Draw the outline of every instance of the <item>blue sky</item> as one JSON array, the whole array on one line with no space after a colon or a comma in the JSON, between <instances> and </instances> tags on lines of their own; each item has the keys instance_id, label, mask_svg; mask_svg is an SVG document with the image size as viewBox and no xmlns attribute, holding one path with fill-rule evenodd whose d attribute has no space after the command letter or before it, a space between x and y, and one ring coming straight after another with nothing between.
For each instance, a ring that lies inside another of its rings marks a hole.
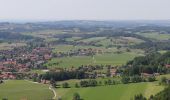
<instances>
[{"instance_id":1,"label":"blue sky","mask_svg":"<svg viewBox=\"0 0 170 100\"><path fill-rule=\"evenodd\" d=\"M146 19L150 19L154 20L159 19L170 19L170 0L0 0L0 20L8 19L9 20L129 20Z\"/></svg>"}]
</instances>

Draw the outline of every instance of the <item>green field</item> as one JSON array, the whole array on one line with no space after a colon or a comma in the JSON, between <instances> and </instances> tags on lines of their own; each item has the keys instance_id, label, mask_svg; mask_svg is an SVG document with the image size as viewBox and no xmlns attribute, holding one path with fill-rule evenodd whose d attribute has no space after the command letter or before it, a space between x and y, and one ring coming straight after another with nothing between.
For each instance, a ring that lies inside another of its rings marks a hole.
<instances>
[{"instance_id":1,"label":"green field","mask_svg":"<svg viewBox=\"0 0 170 100\"><path fill-rule=\"evenodd\" d=\"M90 38L79 40L82 42L87 42L85 43L91 42L95 42L100 41L104 39L106 39L106 37L93 37L95 38Z\"/></svg>"},{"instance_id":2,"label":"green field","mask_svg":"<svg viewBox=\"0 0 170 100\"><path fill-rule=\"evenodd\" d=\"M74 85L75 83L81 81L79 80L68 80L67 82L70 84L71 88L57 88L55 89L57 96L58 97L62 97L62 100L72 100L73 93L78 92L83 100L129 100L136 94L142 93L144 96L148 97L153 94L153 95L157 93L162 90L163 90L164 86L162 86L158 85L158 82L146 82L140 83L122 84L106 86L89 87L85 88L74 88ZM48 89L48 85L41 84L37 83L33 83L29 81L21 80L9 80L4 83L0 85L0 99L4 98L8 98L8 100L48 100L54 96L52 92ZM56 84L61 84L64 82L59 82ZM102 80L104 79L100 79L98 80Z\"/></svg>"},{"instance_id":3,"label":"green field","mask_svg":"<svg viewBox=\"0 0 170 100\"><path fill-rule=\"evenodd\" d=\"M48 85L41 84L28 82L29 81L19 80L9 80L5 81L5 83L1 84L0 85L0 100L3 98L8 98L8 100L47 100L52 98L53 96L53 95L52 91L48 89Z\"/></svg>"},{"instance_id":4,"label":"green field","mask_svg":"<svg viewBox=\"0 0 170 100\"><path fill-rule=\"evenodd\" d=\"M0 50L4 50L13 49L15 47L27 46L25 45L27 44L22 42L22 43L17 42L19 43L11 43L3 42L5 43L0 43Z\"/></svg>"},{"instance_id":5,"label":"green field","mask_svg":"<svg viewBox=\"0 0 170 100\"><path fill-rule=\"evenodd\" d=\"M134 97L135 94L143 93L146 97L148 97L153 94L155 94L162 90L163 88L163 86L159 86L155 83L151 83L145 82L147 83L141 83L123 84L107 86L102 86L87 88L70 88L66 89L60 88L56 89L57 94L62 97L62 100L71 100L73 95L73 93L78 92L83 100L129 100Z\"/></svg>"},{"instance_id":6,"label":"green field","mask_svg":"<svg viewBox=\"0 0 170 100\"><path fill-rule=\"evenodd\" d=\"M103 52L114 52L118 50L114 47L107 49L105 47L101 47L89 46L80 46L66 45L56 45L58 46L53 46L54 50L53 48L53 52L70 52L70 50L74 50L83 49L90 49L88 48L96 49L103 50Z\"/></svg>"},{"instance_id":7,"label":"green field","mask_svg":"<svg viewBox=\"0 0 170 100\"><path fill-rule=\"evenodd\" d=\"M71 38L67 38L64 40L69 41L76 41L81 39L81 37L73 37Z\"/></svg>"},{"instance_id":8,"label":"green field","mask_svg":"<svg viewBox=\"0 0 170 100\"><path fill-rule=\"evenodd\" d=\"M170 38L170 34L161 34L157 32L152 32L148 33L136 33L147 38L153 39L156 40L169 40Z\"/></svg>"},{"instance_id":9,"label":"green field","mask_svg":"<svg viewBox=\"0 0 170 100\"><path fill-rule=\"evenodd\" d=\"M108 65L106 64L110 65L108 64L113 65L120 65L124 64L128 61L132 59L137 56L141 56L135 53L129 52L130 53L126 52L125 53L117 54L103 54L94 56L94 62L93 60L94 64L101 64Z\"/></svg>"},{"instance_id":10,"label":"green field","mask_svg":"<svg viewBox=\"0 0 170 100\"><path fill-rule=\"evenodd\" d=\"M78 56L68 57L58 58L54 58L47 63L46 66L50 67L48 68L59 67L70 67L75 66L73 67L78 67L82 65L95 65L99 64L108 65L120 65L124 64L128 61L132 59L137 56L141 56L141 55L136 53L130 52L124 52L126 53L116 54L117 53L101 54L95 55L94 57L88 56ZM57 63L59 64L56 64Z\"/></svg>"},{"instance_id":11,"label":"green field","mask_svg":"<svg viewBox=\"0 0 170 100\"><path fill-rule=\"evenodd\" d=\"M53 49L54 47L53 52L69 52L70 50L74 50L76 48L72 45L58 45L53 47Z\"/></svg>"},{"instance_id":12,"label":"green field","mask_svg":"<svg viewBox=\"0 0 170 100\"><path fill-rule=\"evenodd\" d=\"M117 46L118 45L123 46L132 45L139 44L145 41L143 41L143 40L131 37L110 37L112 38L107 38L103 39L96 43L97 44L99 44L105 47L109 46L110 45Z\"/></svg>"}]
</instances>

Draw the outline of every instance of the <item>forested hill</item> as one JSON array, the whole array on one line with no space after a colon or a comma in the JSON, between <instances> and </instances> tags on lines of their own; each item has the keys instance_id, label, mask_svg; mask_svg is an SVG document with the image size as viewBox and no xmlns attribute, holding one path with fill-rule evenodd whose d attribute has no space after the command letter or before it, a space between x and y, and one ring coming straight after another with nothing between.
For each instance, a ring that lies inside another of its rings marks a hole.
<instances>
[{"instance_id":1,"label":"forested hill","mask_svg":"<svg viewBox=\"0 0 170 100\"><path fill-rule=\"evenodd\" d=\"M127 63L126 68L127 71L126 72L125 70L126 74L131 75L136 75L136 74L140 75L142 73L151 73L149 74L158 73L168 73L170 71L167 67L166 69L166 65L169 65L170 63L170 52L167 52L163 54L161 54L157 52L149 54L147 54L149 55L137 57Z\"/></svg>"},{"instance_id":2,"label":"forested hill","mask_svg":"<svg viewBox=\"0 0 170 100\"><path fill-rule=\"evenodd\" d=\"M0 31L0 39L3 40L26 40L34 38L31 36L23 35L19 33L14 33L10 32Z\"/></svg>"}]
</instances>

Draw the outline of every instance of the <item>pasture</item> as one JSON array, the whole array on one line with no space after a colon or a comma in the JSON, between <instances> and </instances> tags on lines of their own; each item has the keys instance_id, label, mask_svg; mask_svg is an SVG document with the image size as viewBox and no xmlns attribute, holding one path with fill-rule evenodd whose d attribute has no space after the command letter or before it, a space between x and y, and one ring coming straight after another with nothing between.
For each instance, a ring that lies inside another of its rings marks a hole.
<instances>
[{"instance_id":1,"label":"pasture","mask_svg":"<svg viewBox=\"0 0 170 100\"><path fill-rule=\"evenodd\" d=\"M155 40L169 40L170 38L170 34L161 34L157 32L150 32L146 33L136 33L147 38L149 38Z\"/></svg>"},{"instance_id":2,"label":"pasture","mask_svg":"<svg viewBox=\"0 0 170 100\"><path fill-rule=\"evenodd\" d=\"M101 45L105 47L110 46L119 46L117 45L122 46L127 46L132 45L139 44L145 41L143 41L143 40L131 37L109 37L111 38L107 38L103 39L96 43L97 44Z\"/></svg>"},{"instance_id":3,"label":"pasture","mask_svg":"<svg viewBox=\"0 0 170 100\"><path fill-rule=\"evenodd\" d=\"M18 43L20 42L16 43L11 43L3 42L5 43L0 43L0 50L4 50L13 49L15 47L27 46L26 45L26 43Z\"/></svg>"},{"instance_id":4,"label":"pasture","mask_svg":"<svg viewBox=\"0 0 170 100\"><path fill-rule=\"evenodd\" d=\"M128 61L132 59L137 56L141 56L142 55L132 52L124 52L126 53L116 54L118 53L98 54L93 57L91 56L76 56L68 57L58 58L54 58L46 63L45 65L50 68L59 67L66 67L64 68L71 67L78 67L82 65L95 65L99 64L108 65L120 65L124 64Z\"/></svg>"},{"instance_id":5,"label":"pasture","mask_svg":"<svg viewBox=\"0 0 170 100\"><path fill-rule=\"evenodd\" d=\"M61 88L57 88L56 91L58 95L62 97L62 100L71 100L73 96L73 93L78 92L83 100L129 100L134 97L135 94L139 94L141 93L147 97L148 97L153 94L153 95L157 93L163 89L163 86L159 86L157 83L153 82L153 83L146 82L144 83L136 83L126 84L122 84L107 86L90 87L86 88L66 88L68 89Z\"/></svg>"},{"instance_id":6,"label":"pasture","mask_svg":"<svg viewBox=\"0 0 170 100\"><path fill-rule=\"evenodd\" d=\"M52 98L53 96L53 95L52 91L48 89L49 86L47 85L35 83L30 82L23 80L9 80L5 81L5 83L1 84L0 85L0 100L3 98L8 98L8 100L48 100Z\"/></svg>"}]
</instances>

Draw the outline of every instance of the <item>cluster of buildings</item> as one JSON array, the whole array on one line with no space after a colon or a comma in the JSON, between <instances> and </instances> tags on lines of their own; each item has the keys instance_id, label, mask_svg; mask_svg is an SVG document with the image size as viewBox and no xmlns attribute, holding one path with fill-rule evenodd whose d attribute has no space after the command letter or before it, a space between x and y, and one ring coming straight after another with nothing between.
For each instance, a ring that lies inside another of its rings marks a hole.
<instances>
[{"instance_id":1,"label":"cluster of buildings","mask_svg":"<svg viewBox=\"0 0 170 100\"><path fill-rule=\"evenodd\" d=\"M50 48L42 47L39 47L32 49L30 52L25 49L20 50L19 48L16 50L10 50L4 51L0 51L1 58L0 59L0 78L3 79L16 79L17 73L24 73L28 72L32 69L42 69L44 68L43 65L46 61L52 58L52 53ZM15 51L17 52L14 52Z\"/></svg>"},{"instance_id":2,"label":"cluster of buildings","mask_svg":"<svg viewBox=\"0 0 170 100\"><path fill-rule=\"evenodd\" d=\"M99 49L96 49L89 48L85 49L81 49L75 50L71 50L68 52L60 52L55 54L55 57L59 57L72 56L89 56L97 54L103 54L103 50Z\"/></svg>"}]
</instances>

